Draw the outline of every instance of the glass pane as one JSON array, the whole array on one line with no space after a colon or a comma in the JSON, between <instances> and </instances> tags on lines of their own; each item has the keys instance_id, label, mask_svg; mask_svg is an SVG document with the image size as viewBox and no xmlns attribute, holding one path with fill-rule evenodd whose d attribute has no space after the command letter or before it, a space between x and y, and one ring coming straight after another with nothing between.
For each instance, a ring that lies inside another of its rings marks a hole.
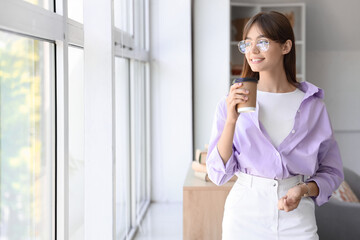
<instances>
[{"instance_id":1,"label":"glass pane","mask_svg":"<svg viewBox=\"0 0 360 240\"><path fill-rule=\"evenodd\" d=\"M140 49L145 49L145 15L145 4L144 0L142 0L140 1L139 2L140 7L139 12L139 37L140 41L139 46L142 48Z\"/></svg>"},{"instance_id":2,"label":"glass pane","mask_svg":"<svg viewBox=\"0 0 360 240\"><path fill-rule=\"evenodd\" d=\"M137 215L141 210L143 205L146 200L146 178L147 180L146 171L146 143L145 116L145 66L145 65L139 62L135 62L135 77L134 81L135 93L135 149L135 160L136 182L136 203Z\"/></svg>"},{"instance_id":3,"label":"glass pane","mask_svg":"<svg viewBox=\"0 0 360 240\"><path fill-rule=\"evenodd\" d=\"M46 9L47 10L54 11L54 2L56 1L50 0L23 0L26 2L42 7Z\"/></svg>"},{"instance_id":4,"label":"glass pane","mask_svg":"<svg viewBox=\"0 0 360 240\"><path fill-rule=\"evenodd\" d=\"M130 100L129 67L129 60L122 58L115 58L115 94L116 100L115 104L116 106L116 231L117 239L123 239L129 231L131 227L130 220L131 199L130 198L130 120Z\"/></svg>"},{"instance_id":5,"label":"glass pane","mask_svg":"<svg viewBox=\"0 0 360 240\"><path fill-rule=\"evenodd\" d=\"M69 232L70 240L84 240L84 157L84 74L84 56L83 49L73 47L69 47L69 170Z\"/></svg>"},{"instance_id":6,"label":"glass pane","mask_svg":"<svg viewBox=\"0 0 360 240\"><path fill-rule=\"evenodd\" d=\"M78 22L83 23L83 0L68 0L68 17Z\"/></svg>"},{"instance_id":7,"label":"glass pane","mask_svg":"<svg viewBox=\"0 0 360 240\"><path fill-rule=\"evenodd\" d=\"M54 57L54 45L50 43L23 37L0 31L0 236L0 240L27 239L33 239L46 240L51 239L54 198L52 194L54 183L52 172L54 160L54 140L52 132L54 103L51 85L54 81L54 71L53 67Z\"/></svg>"},{"instance_id":8,"label":"glass pane","mask_svg":"<svg viewBox=\"0 0 360 240\"><path fill-rule=\"evenodd\" d=\"M114 0L114 22L115 26L123 31L128 33L133 36L133 0Z\"/></svg>"}]
</instances>

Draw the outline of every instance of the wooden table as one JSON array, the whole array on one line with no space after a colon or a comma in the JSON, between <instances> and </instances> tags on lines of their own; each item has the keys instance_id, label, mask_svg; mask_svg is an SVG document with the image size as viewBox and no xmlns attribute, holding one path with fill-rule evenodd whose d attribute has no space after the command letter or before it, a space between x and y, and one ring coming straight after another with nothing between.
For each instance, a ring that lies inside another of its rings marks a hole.
<instances>
[{"instance_id":1,"label":"wooden table","mask_svg":"<svg viewBox=\"0 0 360 240\"><path fill-rule=\"evenodd\" d=\"M183 240L221 240L222 227L222 223L225 200L234 183L235 182L228 182L221 186L216 186L214 183L205 181L196 177L193 170L190 165L183 188Z\"/></svg>"}]
</instances>

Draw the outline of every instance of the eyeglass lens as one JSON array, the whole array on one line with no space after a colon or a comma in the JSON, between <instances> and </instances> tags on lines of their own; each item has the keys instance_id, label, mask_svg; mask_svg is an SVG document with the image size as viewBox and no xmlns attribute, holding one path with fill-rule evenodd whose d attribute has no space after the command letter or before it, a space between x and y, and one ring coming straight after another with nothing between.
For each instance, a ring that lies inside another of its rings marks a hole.
<instances>
[{"instance_id":1,"label":"eyeglass lens","mask_svg":"<svg viewBox=\"0 0 360 240\"><path fill-rule=\"evenodd\" d=\"M253 43L253 41L249 40L243 40L238 43L238 48L240 52L244 54L248 52L252 49ZM258 39L256 43L256 47L258 48L260 52L264 52L268 50L269 46L269 40L265 39Z\"/></svg>"}]
</instances>

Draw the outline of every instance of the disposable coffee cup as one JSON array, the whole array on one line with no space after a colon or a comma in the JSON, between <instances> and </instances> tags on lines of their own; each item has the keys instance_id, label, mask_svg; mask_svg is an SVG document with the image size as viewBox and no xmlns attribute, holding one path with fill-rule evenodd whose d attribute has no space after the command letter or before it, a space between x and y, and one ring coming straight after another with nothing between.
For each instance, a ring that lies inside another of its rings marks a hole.
<instances>
[{"instance_id":1,"label":"disposable coffee cup","mask_svg":"<svg viewBox=\"0 0 360 240\"><path fill-rule=\"evenodd\" d=\"M244 77L246 78L237 78L233 80L233 84L239 83L243 83L244 84L240 87L249 90L248 98L247 102L237 104L236 108L238 112L238 113L245 112L254 112L256 109L256 105L257 89L258 79L249 77Z\"/></svg>"}]
</instances>

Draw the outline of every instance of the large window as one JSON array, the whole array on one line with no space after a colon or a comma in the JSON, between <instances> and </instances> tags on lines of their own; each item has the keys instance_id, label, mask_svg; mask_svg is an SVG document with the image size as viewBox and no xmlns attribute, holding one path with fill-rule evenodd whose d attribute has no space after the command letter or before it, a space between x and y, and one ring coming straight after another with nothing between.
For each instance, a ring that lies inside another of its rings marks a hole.
<instances>
[{"instance_id":1,"label":"large window","mask_svg":"<svg viewBox=\"0 0 360 240\"><path fill-rule=\"evenodd\" d=\"M123 240L132 238L150 202L149 141L149 76L148 72L149 52L145 45L148 41L148 0L114 0L114 5L100 1L91 3L81 0L4 0L0 9L0 31L0 240L30 239L43 240L84 240L93 220L89 216L99 216L112 224L106 224L108 237L116 232L116 239ZM95 175L86 171L90 169L89 161L98 161L89 157L90 147L88 135L102 135L96 132L97 125L110 127L109 135L102 136L108 143L98 142L91 150L95 153L106 153L104 158L95 163L106 164L106 171L98 170ZM114 66L99 70L89 68L89 63L95 58L89 58L93 46L98 50L99 59L105 58L114 60ZM97 101L105 99L109 111L105 111L103 118L89 114L89 96ZM112 217L99 211L84 212L86 206L91 206L90 202L102 209L102 203L87 197L93 194L107 200L107 211L114 209ZM89 179L103 179L112 173L113 186L110 186L111 178L107 183L108 191L101 193L98 185L95 194L89 185ZM98 33L98 28L91 29L92 24L102 26L109 26L110 34L101 38L86 38L88 44L84 45L84 37L88 33ZM90 17L93 9L104 4L103 13L112 16L112 10L115 18L97 19L93 22L83 16ZM100 73L98 83L84 78L84 68L88 67L86 74ZM103 51L102 45L107 44L113 52ZM109 95L103 97L105 90Z\"/></svg>"},{"instance_id":2,"label":"large window","mask_svg":"<svg viewBox=\"0 0 360 240\"><path fill-rule=\"evenodd\" d=\"M117 239L131 239L135 230L143 217L146 210L150 202L150 178L149 129L150 125L149 106L149 92L150 87L149 82L148 64L149 60L148 51L148 0L135 1L131 0L114 0L115 36L116 47L115 52L115 84L116 88L115 95L116 117L116 180L116 224Z\"/></svg>"},{"instance_id":3,"label":"large window","mask_svg":"<svg viewBox=\"0 0 360 240\"><path fill-rule=\"evenodd\" d=\"M53 175L54 161L54 130L53 126L54 118L54 44L0 31L0 208L0 240L25 239L32 239L47 240L52 238L52 227L54 214L53 207L54 197L53 193L54 187Z\"/></svg>"}]
</instances>

